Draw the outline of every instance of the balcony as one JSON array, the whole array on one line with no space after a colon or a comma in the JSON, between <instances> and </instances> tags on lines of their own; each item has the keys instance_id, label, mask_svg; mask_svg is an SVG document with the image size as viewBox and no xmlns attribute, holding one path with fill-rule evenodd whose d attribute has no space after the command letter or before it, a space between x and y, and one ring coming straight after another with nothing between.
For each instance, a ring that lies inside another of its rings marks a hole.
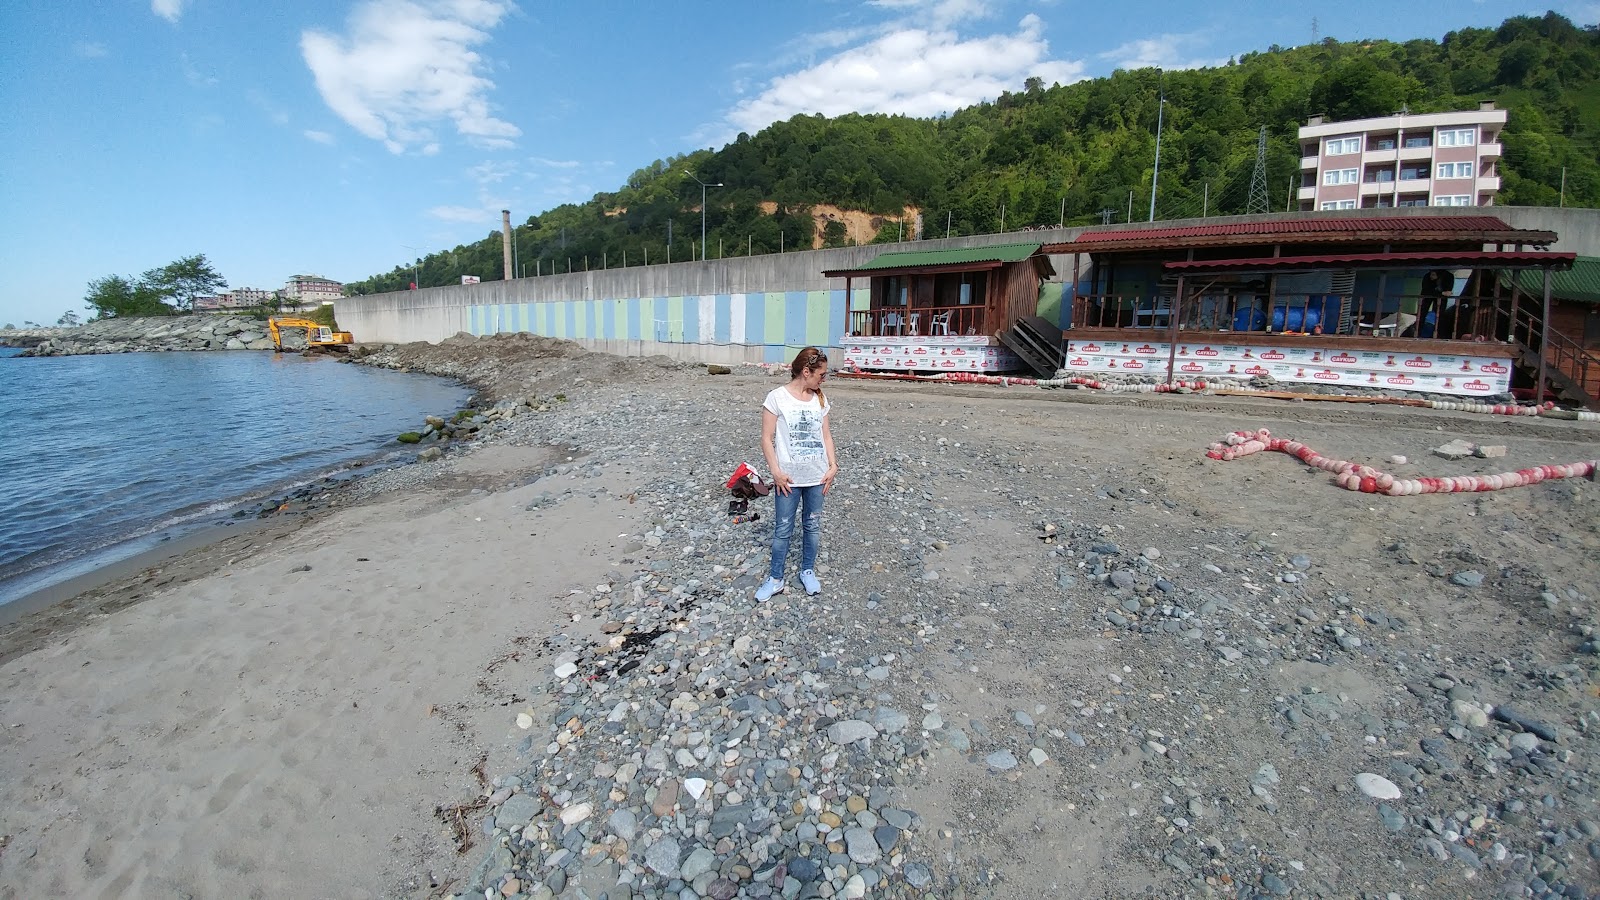
<instances>
[{"instance_id":1,"label":"balcony","mask_svg":"<svg viewBox=\"0 0 1600 900\"><path fill-rule=\"evenodd\" d=\"M1363 164L1375 164L1394 163L1399 157L1396 149L1381 149L1379 150L1368 150L1363 155Z\"/></svg>"},{"instance_id":2,"label":"balcony","mask_svg":"<svg viewBox=\"0 0 1600 900\"><path fill-rule=\"evenodd\" d=\"M1404 161L1425 160L1431 160L1434 149L1432 146L1422 146L1418 147L1403 147L1399 149L1398 154L1399 159Z\"/></svg>"},{"instance_id":3,"label":"balcony","mask_svg":"<svg viewBox=\"0 0 1600 900\"><path fill-rule=\"evenodd\" d=\"M1316 188L1313 186L1303 186L1298 189L1297 199L1302 200L1315 200Z\"/></svg>"},{"instance_id":4,"label":"balcony","mask_svg":"<svg viewBox=\"0 0 1600 900\"><path fill-rule=\"evenodd\" d=\"M1363 182L1361 186L1361 193L1362 197L1373 196L1388 196L1394 193L1396 185L1396 181L1390 180L1388 181L1371 181Z\"/></svg>"},{"instance_id":5,"label":"balcony","mask_svg":"<svg viewBox=\"0 0 1600 900\"><path fill-rule=\"evenodd\" d=\"M1311 156L1307 157L1302 157L1301 166L1301 170L1313 170L1317 169L1320 157L1316 156Z\"/></svg>"},{"instance_id":6,"label":"balcony","mask_svg":"<svg viewBox=\"0 0 1600 900\"><path fill-rule=\"evenodd\" d=\"M1476 190L1480 192L1489 191L1496 191L1500 190L1501 184L1501 180L1499 176L1483 176L1475 179L1475 184Z\"/></svg>"},{"instance_id":7,"label":"balcony","mask_svg":"<svg viewBox=\"0 0 1600 900\"><path fill-rule=\"evenodd\" d=\"M1480 158L1484 158L1489 157L1498 158L1503 156L1503 145L1497 142L1480 144L1478 149Z\"/></svg>"}]
</instances>

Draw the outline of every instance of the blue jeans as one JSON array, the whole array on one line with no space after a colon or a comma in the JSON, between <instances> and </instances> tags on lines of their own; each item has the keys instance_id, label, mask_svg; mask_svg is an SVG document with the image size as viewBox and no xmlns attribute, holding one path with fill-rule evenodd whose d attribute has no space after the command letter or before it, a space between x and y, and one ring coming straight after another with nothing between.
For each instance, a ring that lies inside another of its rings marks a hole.
<instances>
[{"instance_id":1,"label":"blue jeans","mask_svg":"<svg viewBox=\"0 0 1600 900\"><path fill-rule=\"evenodd\" d=\"M776 579L782 579L794 529L797 509L802 509L802 552L801 571L813 569L820 542L821 517L824 500L823 486L819 485L792 488L787 495L774 492L775 516L770 576Z\"/></svg>"}]
</instances>

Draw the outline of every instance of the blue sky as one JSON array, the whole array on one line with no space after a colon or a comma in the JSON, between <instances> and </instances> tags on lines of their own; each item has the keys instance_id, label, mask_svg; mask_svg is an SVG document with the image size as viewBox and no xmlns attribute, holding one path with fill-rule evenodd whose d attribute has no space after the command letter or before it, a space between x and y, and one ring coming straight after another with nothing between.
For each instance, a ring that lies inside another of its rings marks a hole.
<instances>
[{"instance_id":1,"label":"blue sky","mask_svg":"<svg viewBox=\"0 0 1600 900\"><path fill-rule=\"evenodd\" d=\"M292 0L255 4L197 0L11 0L0 14L0 287L0 323L54 322L66 310L82 311L86 282L109 273L133 275L185 255L204 252L234 287L277 288L300 272L352 281L497 230L502 207L516 220L620 185L629 173L659 158L723 142L799 112L898 112L928 116L1018 88L1030 74L1063 83L1124 67L1208 65L1248 51L1310 42L1313 14L1264 0L1199 3L1057 0L807 0L799 2L544 3L527 0ZM1600 0L1409 1L1349 0L1317 22L1323 37L1440 38L1446 31L1554 9L1585 25L1600 19Z\"/></svg>"}]
</instances>

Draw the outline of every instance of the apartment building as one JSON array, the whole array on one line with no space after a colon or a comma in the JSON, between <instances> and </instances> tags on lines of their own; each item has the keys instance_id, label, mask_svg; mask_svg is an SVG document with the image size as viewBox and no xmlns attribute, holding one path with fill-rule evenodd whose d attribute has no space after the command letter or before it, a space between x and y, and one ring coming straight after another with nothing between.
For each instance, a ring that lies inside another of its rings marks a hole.
<instances>
[{"instance_id":1,"label":"apartment building","mask_svg":"<svg viewBox=\"0 0 1600 900\"><path fill-rule=\"evenodd\" d=\"M287 301L296 308L308 309L340 299L343 295L343 284L317 275L295 275L287 281L283 293Z\"/></svg>"},{"instance_id":2,"label":"apartment building","mask_svg":"<svg viewBox=\"0 0 1600 900\"><path fill-rule=\"evenodd\" d=\"M1503 149L1498 139L1507 119L1507 112L1486 101L1474 111L1410 114L1329 123L1321 116L1313 117L1297 131L1301 147L1301 182L1298 195L1300 211L1419 206L1491 206L1500 185L1499 164Z\"/></svg>"}]
</instances>

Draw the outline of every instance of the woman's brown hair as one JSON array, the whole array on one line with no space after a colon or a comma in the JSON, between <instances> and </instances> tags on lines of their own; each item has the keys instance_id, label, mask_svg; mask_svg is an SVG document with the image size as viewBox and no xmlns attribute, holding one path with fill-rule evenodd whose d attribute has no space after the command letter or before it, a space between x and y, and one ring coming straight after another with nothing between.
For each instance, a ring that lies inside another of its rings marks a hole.
<instances>
[{"instance_id":1,"label":"woman's brown hair","mask_svg":"<svg viewBox=\"0 0 1600 900\"><path fill-rule=\"evenodd\" d=\"M792 378L798 378L804 372L813 370L828 363L828 357L819 349L813 346L808 346L798 352L791 364L791 372ZM826 408L827 402L819 385L816 391L819 401Z\"/></svg>"}]
</instances>

